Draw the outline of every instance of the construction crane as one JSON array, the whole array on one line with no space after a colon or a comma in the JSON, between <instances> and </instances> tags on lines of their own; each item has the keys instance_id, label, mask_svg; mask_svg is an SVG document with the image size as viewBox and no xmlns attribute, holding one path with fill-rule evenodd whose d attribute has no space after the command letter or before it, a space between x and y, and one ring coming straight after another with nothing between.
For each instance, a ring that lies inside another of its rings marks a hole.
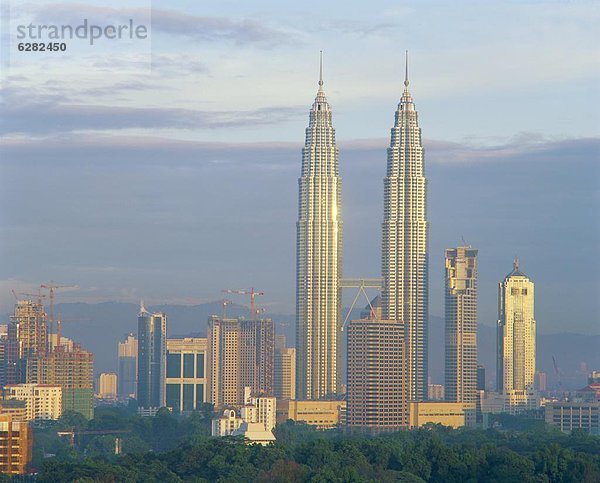
<instances>
[{"instance_id":1,"label":"construction crane","mask_svg":"<svg viewBox=\"0 0 600 483\"><path fill-rule=\"evenodd\" d=\"M224 299L222 300L223 314L223 319L226 319L227 317L227 306L231 304L232 303L230 300Z\"/></svg>"},{"instance_id":2,"label":"construction crane","mask_svg":"<svg viewBox=\"0 0 600 483\"><path fill-rule=\"evenodd\" d=\"M118 434L129 433L132 431L128 429L116 430L97 430L81 431L72 429L69 431L58 431L57 434L59 436L69 436L70 445L75 447L75 437L81 435L101 435Z\"/></svg>"},{"instance_id":3,"label":"construction crane","mask_svg":"<svg viewBox=\"0 0 600 483\"><path fill-rule=\"evenodd\" d=\"M252 289L233 290L227 289L222 291L222 292L230 294L246 295L250 295L250 307L251 319L257 319L260 312L256 306L256 296L263 296L265 292L259 291L255 291L253 287Z\"/></svg>"},{"instance_id":4,"label":"construction crane","mask_svg":"<svg viewBox=\"0 0 600 483\"><path fill-rule=\"evenodd\" d=\"M80 288L76 285L58 285L52 281L49 283L40 285L40 289L46 289L49 291L50 307L50 320L51 328L55 321L54 315L55 290L65 288ZM58 322L57 327L57 347L60 351L60 322Z\"/></svg>"},{"instance_id":5,"label":"construction crane","mask_svg":"<svg viewBox=\"0 0 600 483\"><path fill-rule=\"evenodd\" d=\"M29 297L35 297L37 300L38 305L42 305L43 300L42 299L46 297L46 294L42 294L41 291L41 289L38 289L38 293L34 294L30 293L20 293L21 295Z\"/></svg>"},{"instance_id":6,"label":"construction crane","mask_svg":"<svg viewBox=\"0 0 600 483\"><path fill-rule=\"evenodd\" d=\"M556 360L554 356L552 356L553 363L554 369L555 374L557 378L559 387L559 390L563 390L562 389L561 372L557 364Z\"/></svg>"}]
</instances>

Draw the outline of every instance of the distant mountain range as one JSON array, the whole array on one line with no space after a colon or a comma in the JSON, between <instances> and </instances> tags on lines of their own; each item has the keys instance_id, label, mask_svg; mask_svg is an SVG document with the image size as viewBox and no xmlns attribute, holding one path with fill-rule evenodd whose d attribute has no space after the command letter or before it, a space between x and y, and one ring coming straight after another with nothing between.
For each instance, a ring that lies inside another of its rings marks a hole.
<instances>
[{"instance_id":1,"label":"distant mountain range","mask_svg":"<svg viewBox=\"0 0 600 483\"><path fill-rule=\"evenodd\" d=\"M137 333L137 314L140 308L135 304L110 302L95 304L76 303L70 304L58 304L55 309L63 321L62 333L94 353L96 373L117 370L117 342L130 332ZM588 372L595 369L600 371L600 335L562 333L558 334L537 334L537 369L546 372L549 388L559 387L553 364L552 355L556 359L563 389L568 390L577 389L585 385ZM168 318L168 337L196 336L205 338L207 331L207 319L210 315L223 313L222 305L219 301L198 305L162 305L146 307L151 311L164 311ZM444 323L442 318L433 315L430 319L430 375L433 382L443 384L444 344ZM492 388L495 382L496 350L496 333L495 328L479 324L478 347L479 361L485 365L487 385ZM277 333L286 335L289 345L293 345L295 338L295 316L288 314L263 314L275 320ZM227 317L249 316L249 310L244 306L232 304L227 307ZM353 310L351 318L358 318L361 310Z\"/></svg>"}]
</instances>

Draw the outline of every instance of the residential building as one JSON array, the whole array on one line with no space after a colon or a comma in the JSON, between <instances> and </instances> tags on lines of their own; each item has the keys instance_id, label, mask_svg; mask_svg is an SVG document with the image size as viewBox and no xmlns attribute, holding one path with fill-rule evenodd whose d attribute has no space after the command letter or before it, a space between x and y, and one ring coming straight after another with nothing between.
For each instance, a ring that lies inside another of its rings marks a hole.
<instances>
[{"instance_id":1,"label":"residential building","mask_svg":"<svg viewBox=\"0 0 600 483\"><path fill-rule=\"evenodd\" d=\"M26 408L26 421L43 420L55 420L59 419L62 413L62 387L57 385L33 384L27 384L7 385L4 389L4 401L15 400L24 401Z\"/></svg>"},{"instance_id":2,"label":"residential building","mask_svg":"<svg viewBox=\"0 0 600 483\"><path fill-rule=\"evenodd\" d=\"M185 338L181 339L167 339L167 363L165 384L166 406L177 412L183 412L202 409L207 401L208 381L207 375L208 361L207 353L208 349L208 342L206 338Z\"/></svg>"},{"instance_id":3,"label":"residential building","mask_svg":"<svg viewBox=\"0 0 600 483\"><path fill-rule=\"evenodd\" d=\"M274 392L277 399L295 399L296 393L296 348L286 347L285 336L276 336L276 340L274 360Z\"/></svg>"},{"instance_id":4,"label":"residential building","mask_svg":"<svg viewBox=\"0 0 600 483\"><path fill-rule=\"evenodd\" d=\"M226 409L221 417L212 420L212 436L243 436L248 444L266 444L276 440L271 430L275 427L276 417L276 398L268 396L262 396L256 397L251 395L250 387L244 387L244 405L240 410L238 415L237 411L233 409Z\"/></svg>"},{"instance_id":5,"label":"residential building","mask_svg":"<svg viewBox=\"0 0 600 483\"><path fill-rule=\"evenodd\" d=\"M534 377L534 387L537 391L541 392L545 392L547 387L547 376L545 372L540 371L536 371Z\"/></svg>"},{"instance_id":6,"label":"residential building","mask_svg":"<svg viewBox=\"0 0 600 483\"><path fill-rule=\"evenodd\" d=\"M118 342L118 397L124 400L131 398L135 399L137 397L138 345L138 339L131 333L126 336L126 339Z\"/></svg>"},{"instance_id":7,"label":"residential building","mask_svg":"<svg viewBox=\"0 0 600 483\"><path fill-rule=\"evenodd\" d=\"M100 399L113 400L117 400L118 375L113 372L108 373L101 373L98 378L98 396Z\"/></svg>"},{"instance_id":8,"label":"residential building","mask_svg":"<svg viewBox=\"0 0 600 483\"><path fill-rule=\"evenodd\" d=\"M0 402L0 415L6 415L11 416L13 421L29 421L28 416L28 412L27 403L25 400L9 399L2 399Z\"/></svg>"},{"instance_id":9,"label":"residential building","mask_svg":"<svg viewBox=\"0 0 600 483\"><path fill-rule=\"evenodd\" d=\"M298 399L319 399L339 392L341 368L341 300L342 240L343 225L341 215L341 180L339 172L339 150L336 143L335 130L332 124L332 110L323 91L322 61L318 92L309 114L309 123L306 129L305 144L302 151L302 165L299 186L297 234L296 285L296 390Z\"/></svg>"},{"instance_id":10,"label":"residential building","mask_svg":"<svg viewBox=\"0 0 600 483\"><path fill-rule=\"evenodd\" d=\"M395 114L395 121L391 131L391 141L387 153L387 172L384 181L384 218L382 226L382 275L383 279L382 302L382 319L402 323L404 327L406 371L406 400L416 401L425 399L427 395L428 367L428 305L429 287L428 262L427 182L424 169L424 156L417 113L409 88L407 59L403 93Z\"/></svg>"},{"instance_id":11,"label":"residential building","mask_svg":"<svg viewBox=\"0 0 600 483\"><path fill-rule=\"evenodd\" d=\"M477 260L478 250L468 247L445 249L445 397L447 401L470 403L475 403L477 399Z\"/></svg>"},{"instance_id":12,"label":"residential building","mask_svg":"<svg viewBox=\"0 0 600 483\"><path fill-rule=\"evenodd\" d=\"M14 421L10 415L0 415L0 473L11 475L21 475L25 474L27 470L27 466L30 462L32 457L32 432L28 422L20 421Z\"/></svg>"},{"instance_id":13,"label":"residential building","mask_svg":"<svg viewBox=\"0 0 600 483\"><path fill-rule=\"evenodd\" d=\"M285 423L288 419L314 426L318 429L332 429L337 427L346 423L346 401L342 400L277 400L276 419L277 423Z\"/></svg>"},{"instance_id":14,"label":"residential building","mask_svg":"<svg viewBox=\"0 0 600 483\"><path fill-rule=\"evenodd\" d=\"M145 408L157 408L165 405L165 397L166 355L167 323L167 316L163 313L149 313L141 303L138 319L138 374L137 381L138 407Z\"/></svg>"},{"instance_id":15,"label":"residential building","mask_svg":"<svg viewBox=\"0 0 600 483\"><path fill-rule=\"evenodd\" d=\"M394 430L408 425L408 410L406 397L408 393L406 386L406 362L404 324L393 320L358 319L348 323L347 334L347 425L372 430Z\"/></svg>"},{"instance_id":16,"label":"residential building","mask_svg":"<svg viewBox=\"0 0 600 483\"><path fill-rule=\"evenodd\" d=\"M215 316L210 316L208 322L208 401L218 408L226 406L240 406L244 404L244 387L249 386L254 394L273 395L274 359L274 325L271 319L252 320L226 319Z\"/></svg>"}]
</instances>

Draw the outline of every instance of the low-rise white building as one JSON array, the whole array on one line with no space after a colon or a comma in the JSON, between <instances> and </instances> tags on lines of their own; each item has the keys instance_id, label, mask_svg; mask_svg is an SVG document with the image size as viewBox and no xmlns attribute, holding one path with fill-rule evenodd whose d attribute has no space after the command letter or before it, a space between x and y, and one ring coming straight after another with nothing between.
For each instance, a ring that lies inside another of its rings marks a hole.
<instances>
[{"instance_id":1,"label":"low-rise white building","mask_svg":"<svg viewBox=\"0 0 600 483\"><path fill-rule=\"evenodd\" d=\"M59 419L62 413L62 389L60 386L39 384L16 384L4 386L4 399L13 399L25 401L26 406L27 421L40 420L55 420Z\"/></svg>"},{"instance_id":2,"label":"low-rise white building","mask_svg":"<svg viewBox=\"0 0 600 483\"><path fill-rule=\"evenodd\" d=\"M222 416L212 421L212 436L228 436L243 435L249 443L267 444L275 439L272 430L275 426L276 420L276 398L268 396L256 397L251 396L249 386L244 389L244 396L245 404L240 408L239 413L234 409L226 409Z\"/></svg>"}]
</instances>

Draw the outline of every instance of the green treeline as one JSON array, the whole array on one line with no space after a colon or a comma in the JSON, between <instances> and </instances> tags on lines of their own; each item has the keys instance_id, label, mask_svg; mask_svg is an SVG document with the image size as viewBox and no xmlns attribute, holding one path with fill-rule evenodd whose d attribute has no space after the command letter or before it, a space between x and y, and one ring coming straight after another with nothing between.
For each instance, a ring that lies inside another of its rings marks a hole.
<instances>
[{"instance_id":1,"label":"green treeline","mask_svg":"<svg viewBox=\"0 0 600 483\"><path fill-rule=\"evenodd\" d=\"M40 471L38 482L74 481L84 482L143 481L177 482L181 481L264 482L363 482L520 482L600 482L600 438L581 432L566 435L542 425L535 425L521 432L512 430L454 430L438 426L374 436L346 433L339 431L319 432L305 425L290 421L276 428L277 444L266 447L246 445L236 438L209 438L210 410L184 418L164 412L153 418L142 418L114 409L104 409L92 421L86 422L69 413L55 426L37 431L36 458ZM123 442L123 455L114 455L115 435L80 435L73 448L64 437L57 441L56 428L76 427L82 430L123 429L129 431L119 436ZM42 457L49 450L40 448L43 443L57 447L54 457Z\"/></svg>"}]
</instances>

